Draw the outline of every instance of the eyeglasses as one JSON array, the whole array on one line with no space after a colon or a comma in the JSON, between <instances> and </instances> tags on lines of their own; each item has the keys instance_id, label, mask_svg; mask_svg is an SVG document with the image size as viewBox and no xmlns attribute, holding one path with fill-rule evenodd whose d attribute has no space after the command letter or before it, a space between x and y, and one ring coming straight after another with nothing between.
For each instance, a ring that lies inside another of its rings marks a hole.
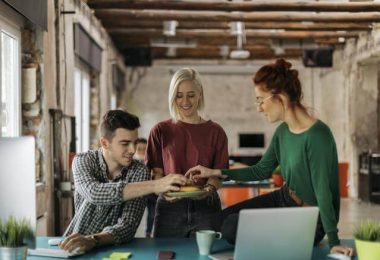
<instances>
[{"instance_id":1,"label":"eyeglasses","mask_svg":"<svg viewBox=\"0 0 380 260\"><path fill-rule=\"evenodd\" d=\"M256 100L255 103L257 107L262 106L264 103L266 101L273 97L275 95L270 95L272 96L269 96L259 101L260 100Z\"/></svg>"}]
</instances>

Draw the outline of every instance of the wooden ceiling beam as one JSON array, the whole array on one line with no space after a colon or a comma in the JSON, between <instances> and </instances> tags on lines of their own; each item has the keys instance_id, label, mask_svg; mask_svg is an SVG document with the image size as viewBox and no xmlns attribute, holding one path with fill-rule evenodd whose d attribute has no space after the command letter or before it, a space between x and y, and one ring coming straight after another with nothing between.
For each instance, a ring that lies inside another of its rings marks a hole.
<instances>
[{"instance_id":1,"label":"wooden ceiling beam","mask_svg":"<svg viewBox=\"0 0 380 260\"><path fill-rule=\"evenodd\" d=\"M285 31L267 32L251 30L246 30L246 37L261 38L292 39L304 39L327 38L331 37L335 38L340 37L349 38L354 37L358 37L358 32L346 32L340 31L336 32L326 31ZM176 30L176 37L198 38L205 37L210 38L217 37L221 39L227 39L236 38L236 36L230 34L229 30ZM144 36L157 37L162 36L162 30L152 29L109 29L108 31L111 35L115 36L120 35L137 36Z\"/></svg>"},{"instance_id":2,"label":"wooden ceiling beam","mask_svg":"<svg viewBox=\"0 0 380 260\"><path fill-rule=\"evenodd\" d=\"M221 59L223 58L218 50L211 51L207 49L203 50L191 49L178 49L175 56L171 57L167 55L167 48L154 48L153 51L153 58L156 59ZM283 55L275 55L271 49L267 51L259 51L255 52L255 51L250 52L250 58L247 60L260 59L270 59L283 57L284 58L297 58L302 57L302 50L286 50Z\"/></svg>"},{"instance_id":3,"label":"wooden ceiling beam","mask_svg":"<svg viewBox=\"0 0 380 260\"><path fill-rule=\"evenodd\" d=\"M115 43L119 46L130 46L128 47L134 46L149 47L151 42L150 37L137 37L121 35L114 36ZM210 38L210 39L202 37L204 38L193 38L190 40L194 41L197 45L216 45L218 46L223 45L236 46L237 41L235 38L227 39ZM247 44L259 46L269 46L271 42L270 39L258 38L247 38ZM155 40L159 39L161 40L164 38L154 38L151 40ZM182 38L181 40L185 41L191 39Z\"/></svg>"},{"instance_id":4,"label":"wooden ceiling beam","mask_svg":"<svg viewBox=\"0 0 380 260\"><path fill-rule=\"evenodd\" d=\"M270 22L264 22L258 23L252 22L248 22L244 24L246 29L274 29L297 30L309 30L313 31L318 30L329 30L333 31L337 30L360 31L368 31L372 29L372 25L365 23L310 23L312 24L298 22L288 23L284 22L280 23ZM140 20L117 20L111 19L102 21L103 25L108 29L133 28L145 29L149 28L156 29L163 29L163 24L156 21ZM180 21L178 24L177 29L229 29L229 22L192 22Z\"/></svg>"},{"instance_id":5,"label":"wooden ceiling beam","mask_svg":"<svg viewBox=\"0 0 380 260\"><path fill-rule=\"evenodd\" d=\"M339 2L318 2L296 1L290 1L286 2L282 1L252 1L248 2L206 1L194 1L172 0L161 1L143 0L87 0L88 3L91 8L113 8L143 10L141 9L170 10L187 10L202 11L206 10L213 11L223 11L230 12L235 11L246 12L261 11L259 12L274 11L296 11L303 12L307 11L322 12L376 12L380 11L380 3L370 2L349 2L345 3Z\"/></svg>"},{"instance_id":6,"label":"wooden ceiling beam","mask_svg":"<svg viewBox=\"0 0 380 260\"><path fill-rule=\"evenodd\" d=\"M291 13L266 13L254 12L246 13L236 12L232 13L211 11L204 12L198 11L170 11L142 10L108 9L96 9L95 12L96 16L102 20L109 19L127 19L140 20L163 21L169 20L186 21L204 21L213 22L217 21L228 22L234 21L253 22L263 22L267 21L272 22L294 22L298 21L325 22L348 22L352 23L361 22L380 22L380 13L377 12L367 13L299 13L295 12Z\"/></svg>"},{"instance_id":7,"label":"wooden ceiling beam","mask_svg":"<svg viewBox=\"0 0 380 260\"><path fill-rule=\"evenodd\" d=\"M149 48L151 47L150 43L139 43L127 41L116 41L115 44L122 50L126 48L136 47L140 47ZM332 46L339 47L344 45L344 42L339 42L339 40L337 39L333 38L331 39L324 39L314 42L319 46ZM197 44L197 48L202 48L206 46L211 46L218 47L218 48L223 45L227 45L228 46L232 49L236 49L236 41L234 42L228 42L228 43L220 41L221 42L214 42L210 44ZM270 42L266 45L262 44L256 44L252 43L248 42L250 43L244 45L244 48L270 48ZM179 48L177 49L181 49L183 48Z\"/></svg>"}]
</instances>

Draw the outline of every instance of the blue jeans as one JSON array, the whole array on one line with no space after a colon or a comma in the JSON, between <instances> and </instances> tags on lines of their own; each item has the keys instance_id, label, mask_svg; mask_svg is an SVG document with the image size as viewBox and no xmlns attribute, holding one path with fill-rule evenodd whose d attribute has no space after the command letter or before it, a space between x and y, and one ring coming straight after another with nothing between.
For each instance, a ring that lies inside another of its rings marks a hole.
<instances>
[{"instance_id":1,"label":"blue jeans","mask_svg":"<svg viewBox=\"0 0 380 260\"><path fill-rule=\"evenodd\" d=\"M215 191L213 195L201 200L193 200L184 198L174 202L169 202L160 197L157 201L154 233L154 237L193 237L196 231L205 229L218 230L220 227L220 221L214 221L215 218L220 218L221 214L221 203L218 195Z\"/></svg>"},{"instance_id":2,"label":"blue jeans","mask_svg":"<svg viewBox=\"0 0 380 260\"><path fill-rule=\"evenodd\" d=\"M152 232L154 221L155 213L156 203L158 196L155 194L149 194L147 197L147 224L145 234L146 232L146 237L150 237Z\"/></svg>"},{"instance_id":3,"label":"blue jeans","mask_svg":"<svg viewBox=\"0 0 380 260\"><path fill-rule=\"evenodd\" d=\"M289 189L285 184L281 189L276 191L253 198L234 205L227 208L222 211L222 223L221 231L224 237L229 243L233 244L235 243L238 224L239 212L243 209L265 208L288 207L299 207L295 201L290 197L289 193ZM321 220L319 215L315 234L314 245L318 245L325 235Z\"/></svg>"}]
</instances>

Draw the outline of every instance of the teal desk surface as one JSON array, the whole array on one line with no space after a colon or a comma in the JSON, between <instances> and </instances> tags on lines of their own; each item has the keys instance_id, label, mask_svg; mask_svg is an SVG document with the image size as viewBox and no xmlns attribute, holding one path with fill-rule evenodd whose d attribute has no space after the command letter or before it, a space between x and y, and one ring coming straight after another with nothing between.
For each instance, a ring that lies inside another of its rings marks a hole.
<instances>
[{"instance_id":1,"label":"teal desk surface","mask_svg":"<svg viewBox=\"0 0 380 260\"><path fill-rule=\"evenodd\" d=\"M158 238L154 239L150 238L137 238L129 243L123 245L102 247L94 250L84 255L71 258L74 259L102 259L103 257L107 257L114 252L131 252L132 256L130 259L152 260L157 259L157 255L159 251L174 251L176 254L175 260L199 260L210 259L206 256L199 256L195 238L174 238L170 239ZM312 260L325 260L329 251L326 241L324 241L322 245L314 248L313 251ZM234 248L228 244L224 239L214 241L212 253L215 253ZM37 237L37 247L42 248L56 248L48 245L49 237ZM42 260L53 259L57 260L59 258L28 256L27 260L35 260L37 259ZM342 244L354 247L354 240L342 240Z\"/></svg>"}]
</instances>

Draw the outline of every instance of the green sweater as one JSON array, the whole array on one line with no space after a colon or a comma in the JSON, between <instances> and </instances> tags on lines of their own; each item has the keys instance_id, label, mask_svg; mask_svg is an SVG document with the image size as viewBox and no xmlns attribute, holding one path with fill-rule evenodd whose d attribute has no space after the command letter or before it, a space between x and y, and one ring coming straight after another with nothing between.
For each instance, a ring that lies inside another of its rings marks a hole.
<instances>
[{"instance_id":1,"label":"green sweater","mask_svg":"<svg viewBox=\"0 0 380 260\"><path fill-rule=\"evenodd\" d=\"M305 202L310 205L314 205L319 207L322 224L327 235L330 247L341 244L339 242L337 224L339 219L340 197L339 191L338 160L336 146L333 136L328 126L321 121L319 119L311 128L304 132L297 134L290 132L286 123L282 123L276 130L270 145L268 149L261 159L257 164L244 169L226 170L222 170L222 175L227 175L230 179L240 181L249 181L260 180L269 178L276 167L280 165L282 174L288 186L292 190Z\"/></svg>"}]
</instances>

